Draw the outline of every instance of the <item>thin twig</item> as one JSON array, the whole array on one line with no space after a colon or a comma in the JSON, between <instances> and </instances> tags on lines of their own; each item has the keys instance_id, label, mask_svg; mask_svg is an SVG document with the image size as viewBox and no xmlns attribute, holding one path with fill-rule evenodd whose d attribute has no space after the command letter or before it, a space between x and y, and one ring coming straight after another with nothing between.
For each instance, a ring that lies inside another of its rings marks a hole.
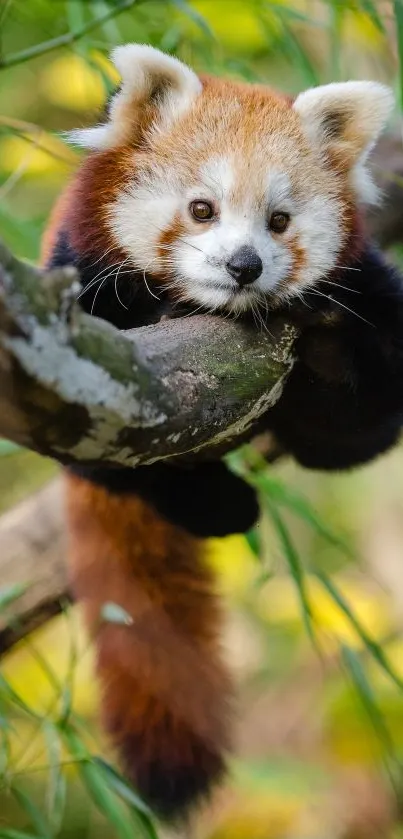
<instances>
[{"instance_id":1,"label":"thin twig","mask_svg":"<svg viewBox=\"0 0 403 839\"><path fill-rule=\"evenodd\" d=\"M70 149L56 136L36 124L17 119L1 114L0 117L0 129L5 128L13 135L34 146L51 157L70 166L74 166L77 162L78 158L77 152ZM47 137L57 140L60 150L56 151L48 147L45 142L41 142L41 138Z\"/></svg>"},{"instance_id":2,"label":"thin twig","mask_svg":"<svg viewBox=\"0 0 403 839\"><path fill-rule=\"evenodd\" d=\"M0 69L5 69L20 64L64 46L71 45L79 40L87 34L106 22L122 13L131 9L138 0L124 0L96 19L89 22L79 30L65 33L53 39L34 45L34 46L0 59Z\"/></svg>"}]
</instances>

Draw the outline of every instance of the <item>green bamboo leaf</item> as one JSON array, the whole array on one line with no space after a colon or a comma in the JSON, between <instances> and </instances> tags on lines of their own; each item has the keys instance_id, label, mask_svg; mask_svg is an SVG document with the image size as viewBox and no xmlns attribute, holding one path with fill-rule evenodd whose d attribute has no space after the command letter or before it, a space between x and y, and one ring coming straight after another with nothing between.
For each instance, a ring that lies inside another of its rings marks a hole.
<instances>
[{"instance_id":1,"label":"green bamboo leaf","mask_svg":"<svg viewBox=\"0 0 403 839\"><path fill-rule=\"evenodd\" d=\"M107 602L102 605L100 616L106 622L128 625L133 625L133 619L125 609L116 603L111 602Z\"/></svg>"},{"instance_id":2,"label":"green bamboo leaf","mask_svg":"<svg viewBox=\"0 0 403 839\"><path fill-rule=\"evenodd\" d=\"M173 52L177 51L181 43L183 38L183 33L182 28L179 24L175 24L167 28L162 37L159 43L160 49L165 52Z\"/></svg>"},{"instance_id":3,"label":"green bamboo leaf","mask_svg":"<svg viewBox=\"0 0 403 839\"><path fill-rule=\"evenodd\" d=\"M384 765L397 801L401 802L401 778L402 770L393 740L384 716L376 701L374 693L358 655L348 645L341 644L342 660L357 694L377 737L384 748Z\"/></svg>"},{"instance_id":4,"label":"green bamboo leaf","mask_svg":"<svg viewBox=\"0 0 403 839\"><path fill-rule=\"evenodd\" d=\"M29 583L20 583L16 584L13 584L6 586L0 588L0 613L3 611L21 597L29 589L30 585Z\"/></svg>"},{"instance_id":5,"label":"green bamboo leaf","mask_svg":"<svg viewBox=\"0 0 403 839\"><path fill-rule=\"evenodd\" d=\"M21 451L21 447L15 444L10 441L4 439L0 439L0 456L7 456L16 452Z\"/></svg>"},{"instance_id":6,"label":"green bamboo leaf","mask_svg":"<svg viewBox=\"0 0 403 839\"><path fill-rule=\"evenodd\" d=\"M315 575L320 581L335 602L348 619L362 641L366 648L381 668L397 686L401 690L403 690L403 682L394 670L388 660L380 644L373 639L366 631L359 620L350 607L348 603L333 581L325 574L322 571L314 570Z\"/></svg>"},{"instance_id":7,"label":"green bamboo leaf","mask_svg":"<svg viewBox=\"0 0 403 839\"><path fill-rule=\"evenodd\" d=\"M110 786L124 802L128 804L138 814L146 820L146 826L149 832L150 839L158 839L155 829L152 823L153 814L151 810L138 794L127 782L121 774L116 771L113 767L101 758L95 756L93 760L95 764L101 767Z\"/></svg>"},{"instance_id":8,"label":"green bamboo leaf","mask_svg":"<svg viewBox=\"0 0 403 839\"><path fill-rule=\"evenodd\" d=\"M9 13L12 2L12 0L4 0L3 4L0 7L0 27L4 26L5 21L8 14Z\"/></svg>"},{"instance_id":9,"label":"green bamboo leaf","mask_svg":"<svg viewBox=\"0 0 403 839\"><path fill-rule=\"evenodd\" d=\"M117 835L122 839L133 839L133 827L120 802L114 793L112 793L99 768L90 762L80 764L80 774L88 792L99 811L107 818L109 822L116 830Z\"/></svg>"},{"instance_id":10,"label":"green bamboo leaf","mask_svg":"<svg viewBox=\"0 0 403 839\"><path fill-rule=\"evenodd\" d=\"M269 2L264 3L264 7L270 12L299 23L303 23L316 28L326 29L326 24L321 21L294 8L287 6L285 6L278 2L274 2L274 0L269 0Z\"/></svg>"},{"instance_id":11,"label":"green bamboo leaf","mask_svg":"<svg viewBox=\"0 0 403 839\"><path fill-rule=\"evenodd\" d=\"M263 499L276 531L286 559L299 596L301 611L305 627L308 635L315 648L318 649L317 641L314 628L314 619L305 584L305 574L301 560L281 516L275 506L266 499Z\"/></svg>"},{"instance_id":12,"label":"green bamboo leaf","mask_svg":"<svg viewBox=\"0 0 403 839\"><path fill-rule=\"evenodd\" d=\"M303 48L292 30L286 17L281 14L281 7L277 6L271 10L278 21L281 32L281 36L278 42L279 47L290 61L299 68L304 78L305 84L309 86L315 86L320 84L320 77L309 57L307 51ZM270 42L272 38L272 28L263 15L259 15L258 20L262 30Z\"/></svg>"},{"instance_id":13,"label":"green bamboo leaf","mask_svg":"<svg viewBox=\"0 0 403 839\"><path fill-rule=\"evenodd\" d=\"M103 32L108 43L113 44L119 43L120 39L120 32L116 21L112 18L103 23L100 28ZM101 15L107 15L108 9L108 3L104 0L93 0L90 9L94 17L101 17Z\"/></svg>"},{"instance_id":14,"label":"green bamboo leaf","mask_svg":"<svg viewBox=\"0 0 403 839\"><path fill-rule=\"evenodd\" d=\"M361 10L366 13L372 22L379 31L383 33L385 32L385 27L384 22L377 8L376 3L371 0L361 0L360 4L361 6Z\"/></svg>"},{"instance_id":15,"label":"green bamboo leaf","mask_svg":"<svg viewBox=\"0 0 403 839\"><path fill-rule=\"evenodd\" d=\"M13 785L11 789L12 794L26 814L29 818L33 829L44 839L52 839L52 835L49 824L43 814L29 795L17 787Z\"/></svg>"},{"instance_id":16,"label":"green bamboo leaf","mask_svg":"<svg viewBox=\"0 0 403 839\"><path fill-rule=\"evenodd\" d=\"M44 673L49 683L57 694L62 694L63 686L53 669L46 658L33 642L28 635L22 641L24 646L28 649L30 654Z\"/></svg>"},{"instance_id":17,"label":"green bamboo leaf","mask_svg":"<svg viewBox=\"0 0 403 839\"><path fill-rule=\"evenodd\" d=\"M328 524L324 522L307 499L278 480L267 474L267 468L265 473L254 475L254 482L255 486L268 496L275 503L288 508L292 512L308 524L318 535L350 558L354 558L354 553L351 547L343 537L333 531Z\"/></svg>"},{"instance_id":18,"label":"green bamboo leaf","mask_svg":"<svg viewBox=\"0 0 403 839\"><path fill-rule=\"evenodd\" d=\"M289 26L282 20L284 35L282 43L283 51L296 66L300 68L307 86L316 86L320 84L320 78L319 74L311 61L307 52L301 45Z\"/></svg>"},{"instance_id":19,"label":"green bamboo leaf","mask_svg":"<svg viewBox=\"0 0 403 839\"><path fill-rule=\"evenodd\" d=\"M362 663L355 651L345 644L341 644L342 660L347 670L362 704L375 731L385 747L387 752L390 753L394 751L393 742L387 727L383 716L377 704L373 690L369 682Z\"/></svg>"},{"instance_id":20,"label":"green bamboo leaf","mask_svg":"<svg viewBox=\"0 0 403 839\"><path fill-rule=\"evenodd\" d=\"M193 7L185 0L173 0L174 5L200 29L206 37L212 40L215 40L215 35L204 16Z\"/></svg>"},{"instance_id":21,"label":"green bamboo leaf","mask_svg":"<svg viewBox=\"0 0 403 839\"><path fill-rule=\"evenodd\" d=\"M69 719L71 715L72 711L72 691L70 685L65 685L62 689L60 696L60 706L59 723L61 726L65 726Z\"/></svg>"},{"instance_id":22,"label":"green bamboo leaf","mask_svg":"<svg viewBox=\"0 0 403 839\"><path fill-rule=\"evenodd\" d=\"M8 719L2 715L0 717L0 777L5 777L9 768L11 756L11 752L10 735L14 730Z\"/></svg>"},{"instance_id":23,"label":"green bamboo leaf","mask_svg":"<svg viewBox=\"0 0 403 839\"><path fill-rule=\"evenodd\" d=\"M310 502L298 493L270 474L267 463L262 456L250 446L245 446L225 457L225 461L230 469L245 480L266 497L268 501L288 508L293 513L298 516L315 530L318 535L350 558L354 558L354 552L347 542L340 534L336 533L323 521Z\"/></svg>"},{"instance_id":24,"label":"green bamboo leaf","mask_svg":"<svg viewBox=\"0 0 403 839\"><path fill-rule=\"evenodd\" d=\"M81 778L95 805L114 827L120 839L133 839L133 818L130 819L123 803L111 788L100 765L95 763L85 746L74 730L67 728L62 730L63 736L70 753L77 761ZM140 815L136 822L139 829L138 837L144 837L144 839L156 839L153 834L144 823Z\"/></svg>"},{"instance_id":25,"label":"green bamboo leaf","mask_svg":"<svg viewBox=\"0 0 403 839\"><path fill-rule=\"evenodd\" d=\"M66 0L66 15L68 26L70 31L75 32L79 31L85 27L84 6L82 3L77 3L76 0ZM78 41L74 49L78 52L83 52L83 42Z\"/></svg>"},{"instance_id":26,"label":"green bamboo leaf","mask_svg":"<svg viewBox=\"0 0 403 839\"><path fill-rule=\"evenodd\" d=\"M236 59L232 58L224 58L223 67L224 70L229 72L238 74L244 80L250 83L258 83L262 81L261 78L254 67L250 65L247 61L243 61L240 57Z\"/></svg>"},{"instance_id":27,"label":"green bamboo leaf","mask_svg":"<svg viewBox=\"0 0 403 839\"><path fill-rule=\"evenodd\" d=\"M41 716L34 711L19 695L12 687L4 676L4 675L0 673L0 690L3 694L3 698L14 704L32 718L41 721Z\"/></svg>"},{"instance_id":28,"label":"green bamboo leaf","mask_svg":"<svg viewBox=\"0 0 403 839\"><path fill-rule=\"evenodd\" d=\"M29 833L12 829L2 828L0 826L0 839L43 839L42 835L36 835Z\"/></svg>"},{"instance_id":29,"label":"green bamboo leaf","mask_svg":"<svg viewBox=\"0 0 403 839\"><path fill-rule=\"evenodd\" d=\"M261 551L261 547L259 535L256 526L244 534L247 543L250 549L256 557L260 558Z\"/></svg>"},{"instance_id":30,"label":"green bamboo leaf","mask_svg":"<svg viewBox=\"0 0 403 839\"><path fill-rule=\"evenodd\" d=\"M74 44L108 21L119 15L133 7L137 0L116 0L113 6L109 8L105 14L94 19L88 22L78 30L74 31L70 31L44 42L39 43L15 53L0 58L0 70L26 62L60 48Z\"/></svg>"},{"instance_id":31,"label":"green bamboo leaf","mask_svg":"<svg viewBox=\"0 0 403 839\"><path fill-rule=\"evenodd\" d=\"M403 109L403 5L401 0L394 0L394 10L396 26L396 31L400 72L399 76L400 96L400 108Z\"/></svg>"},{"instance_id":32,"label":"green bamboo leaf","mask_svg":"<svg viewBox=\"0 0 403 839\"><path fill-rule=\"evenodd\" d=\"M55 726L46 721L43 727L49 762L48 783L46 793L46 804L47 816L51 831L53 836L57 836L60 831L62 825L65 808L66 796L66 779L61 767L62 753L62 746L60 736Z\"/></svg>"}]
</instances>

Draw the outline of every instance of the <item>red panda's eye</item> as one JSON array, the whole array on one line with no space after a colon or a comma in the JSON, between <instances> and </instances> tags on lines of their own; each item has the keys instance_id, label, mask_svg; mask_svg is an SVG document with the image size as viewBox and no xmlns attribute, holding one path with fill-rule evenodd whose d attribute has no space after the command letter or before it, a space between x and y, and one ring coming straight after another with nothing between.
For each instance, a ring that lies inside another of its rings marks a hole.
<instances>
[{"instance_id":1,"label":"red panda's eye","mask_svg":"<svg viewBox=\"0 0 403 839\"><path fill-rule=\"evenodd\" d=\"M290 222L290 218L289 214L280 212L276 212L271 215L269 222L269 226L271 231L278 233L283 233L287 228Z\"/></svg>"},{"instance_id":2,"label":"red panda's eye","mask_svg":"<svg viewBox=\"0 0 403 839\"><path fill-rule=\"evenodd\" d=\"M205 222L211 220L215 214L213 206L209 202L205 201L195 200L190 203L189 208L192 215L197 221Z\"/></svg>"}]
</instances>

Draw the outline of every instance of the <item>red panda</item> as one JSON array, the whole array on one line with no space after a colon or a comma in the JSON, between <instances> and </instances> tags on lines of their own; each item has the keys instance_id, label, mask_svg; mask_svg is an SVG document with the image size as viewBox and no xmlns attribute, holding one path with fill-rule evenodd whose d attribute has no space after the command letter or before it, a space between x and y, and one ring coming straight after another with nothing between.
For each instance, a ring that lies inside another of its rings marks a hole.
<instances>
[{"instance_id":1,"label":"red panda","mask_svg":"<svg viewBox=\"0 0 403 839\"><path fill-rule=\"evenodd\" d=\"M91 151L57 205L44 239L43 262L48 266L73 263L80 273L82 307L122 329L156 322L165 313L209 311L246 318L253 312L263 324L270 310L284 308L302 327L295 349L296 362L277 402L261 424L275 433L283 449L309 468L350 468L379 454L397 441L403 418L403 282L368 241L363 224L363 206L378 198L367 165L368 155L392 110L390 89L374 82L348 82L311 89L292 99L263 86L201 76L177 60L148 46L126 45L112 53L122 81L99 125L74 131L71 138ZM69 467L66 476L72 584L96 641L104 723L119 751L123 767L146 800L166 819L176 818L206 794L223 773L231 738L230 714L232 686L219 650L220 612L211 578L203 559L203 537L247 530L257 520L258 506L252 489L218 462L187 468L161 463L135 469L115 469L105 462ZM99 622L104 602L115 601L131 616L128 625Z\"/></svg>"}]
</instances>

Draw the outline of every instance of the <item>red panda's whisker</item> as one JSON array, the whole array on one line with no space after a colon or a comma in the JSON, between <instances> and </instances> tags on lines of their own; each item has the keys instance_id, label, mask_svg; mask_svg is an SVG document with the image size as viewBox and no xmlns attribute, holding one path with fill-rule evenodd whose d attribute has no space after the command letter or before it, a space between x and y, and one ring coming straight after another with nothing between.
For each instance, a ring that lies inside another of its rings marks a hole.
<instances>
[{"instance_id":1,"label":"red panda's whisker","mask_svg":"<svg viewBox=\"0 0 403 839\"><path fill-rule=\"evenodd\" d=\"M98 282L102 279L102 275L107 271L113 273L113 270L116 270L120 264L120 261L114 265L109 265L104 268L81 290L76 299L79 300L84 293L88 291Z\"/></svg>"},{"instance_id":2,"label":"red panda's whisker","mask_svg":"<svg viewBox=\"0 0 403 839\"><path fill-rule=\"evenodd\" d=\"M295 295L300 301L303 305L311 310L312 310L312 308L306 301L304 297L302 292L296 292L295 290Z\"/></svg>"},{"instance_id":3,"label":"red panda's whisker","mask_svg":"<svg viewBox=\"0 0 403 839\"><path fill-rule=\"evenodd\" d=\"M101 256L88 266L89 269L95 266L96 265L110 253L111 251L120 249L117 247L119 246L113 245L104 252Z\"/></svg>"},{"instance_id":4,"label":"red panda's whisker","mask_svg":"<svg viewBox=\"0 0 403 839\"><path fill-rule=\"evenodd\" d=\"M204 308L203 304L202 304L190 312L185 315L184 317L190 317L194 315L202 309Z\"/></svg>"},{"instance_id":5,"label":"red panda's whisker","mask_svg":"<svg viewBox=\"0 0 403 839\"><path fill-rule=\"evenodd\" d=\"M325 279L321 279L320 282L321 282L335 286L351 292L353 293L362 294L362 291L357 289L353 289L342 284L338 282L330 281Z\"/></svg>"},{"instance_id":6,"label":"red panda's whisker","mask_svg":"<svg viewBox=\"0 0 403 839\"><path fill-rule=\"evenodd\" d=\"M269 315L269 309L267 297L263 294L259 294L257 297L258 304L263 304L265 308L265 319L263 318L263 314L259 307L259 310L258 308L261 323L263 328L272 339L273 335L268 328L267 323L267 319Z\"/></svg>"},{"instance_id":7,"label":"red panda's whisker","mask_svg":"<svg viewBox=\"0 0 403 839\"><path fill-rule=\"evenodd\" d=\"M99 285L92 302L90 313L92 316L95 306L96 300L101 289L105 283L116 271L116 267L114 267L105 277L101 277L98 279ZM93 286L95 281L93 281L86 287L85 291L89 290Z\"/></svg>"},{"instance_id":8,"label":"red panda's whisker","mask_svg":"<svg viewBox=\"0 0 403 839\"><path fill-rule=\"evenodd\" d=\"M108 278L109 277L105 277L101 282L95 294L94 298L92 302L90 313L92 315L94 311L95 304L99 293L104 284Z\"/></svg>"},{"instance_id":9,"label":"red panda's whisker","mask_svg":"<svg viewBox=\"0 0 403 839\"><path fill-rule=\"evenodd\" d=\"M181 237L181 242L186 245L204 254L204 253L203 249L202 249L182 238ZM159 245L159 248L167 251L176 252L177 250L177 246L173 245Z\"/></svg>"},{"instance_id":10,"label":"red panda's whisker","mask_svg":"<svg viewBox=\"0 0 403 839\"><path fill-rule=\"evenodd\" d=\"M143 279L148 292L154 298L158 300L162 299L157 295L153 293L149 287L146 277L146 273L148 266L148 264L145 269L142 271L143 275Z\"/></svg>"},{"instance_id":11,"label":"red panda's whisker","mask_svg":"<svg viewBox=\"0 0 403 839\"><path fill-rule=\"evenodd\" d=\"M336 299L317 290L318 289L313 290L313 289L308 292L310 293L319 296L323 297L329 300L329 301L338 305L342 308L348 311L362 321L375 328L375 325L360 315L352 309L347 306Z\"/></svg>"},{"instance_id":12,"label":"red panda's whisker","mask_svg":"<svg viewBox=\"0 0 403 839\"><path fill-rule=\"evenodd\" d=\"M204 250L191 243L186 240L182 239L181 241L186 245L193 248L203 254L204 254Z\"/></svg>"},{"instance_id":13,"label":"red panda's whisker","mask_svg":"<svg viewBox=\"0 0 403 839\"><path fill-rule=\"evenodd\" d=\"M80 293L78 294L76 299L77 301L88 291L102 281L103 277L99 276L100 277L95 278L88 283L88 285L81 289Z\"/></svg>"},{"instance_id":14,"label":"red panda's whisker","mask_svg":"<svg viewBox=\"0 0 403 839\"><path fill-rule=\"evenodd\" d=\"M128 310L129 307L124 304L121 299L118 292L118 282L119 274L123 266L129 262L131 258L127 258L124 262L122 262L115 276L115 279L114 283L115 291L116 296L121 306L127 310ZM128 273L127 271L123 273Z\"/></svg>"}]
</instances>

